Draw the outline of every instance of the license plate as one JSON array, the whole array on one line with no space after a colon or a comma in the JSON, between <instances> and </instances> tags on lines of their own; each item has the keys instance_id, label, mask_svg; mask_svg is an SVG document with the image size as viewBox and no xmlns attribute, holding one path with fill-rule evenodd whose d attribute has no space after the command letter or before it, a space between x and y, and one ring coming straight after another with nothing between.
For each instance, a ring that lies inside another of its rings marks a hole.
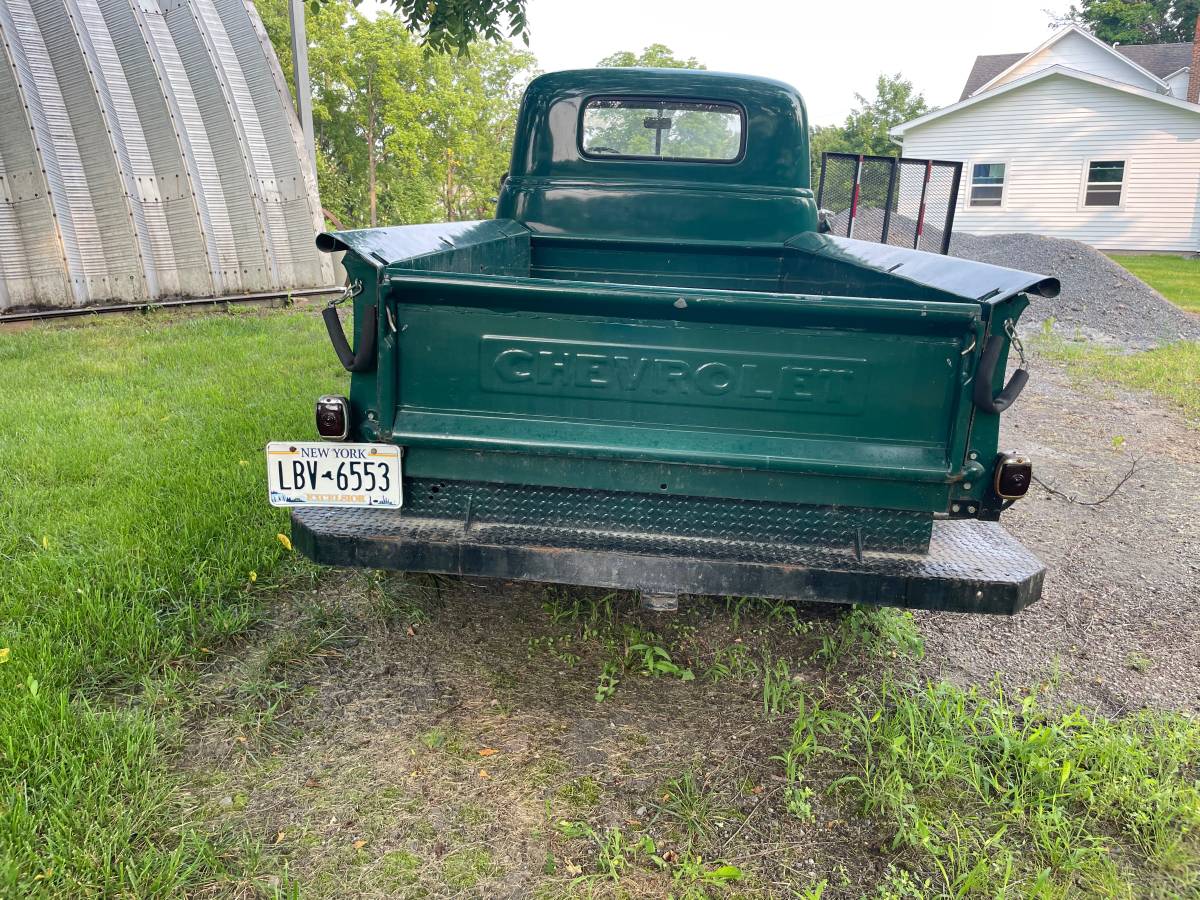
<instances>
[{"instance_id":1,"label":"license plate","mask_svg":"<svg viewBox=\"0 0 1200 900\"><path fill-rule=\"evenodd\" d=\"M266 449L269 499L272 506L354 506L399 508L402 502L401 483L401 448L394 445L280 441L269 443Z\"/></svg>"}]
</instances>

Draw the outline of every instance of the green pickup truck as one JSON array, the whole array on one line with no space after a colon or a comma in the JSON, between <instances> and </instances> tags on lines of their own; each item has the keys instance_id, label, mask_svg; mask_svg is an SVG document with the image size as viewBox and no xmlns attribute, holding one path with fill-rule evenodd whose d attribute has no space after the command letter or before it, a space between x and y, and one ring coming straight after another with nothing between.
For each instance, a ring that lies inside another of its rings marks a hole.
<instances>
[{"instance_id":1,"label":"green pickup truck","mask_svg":"<svg viewBox=\"0 0 1200 900\"><path fill-rule=\"evenodd\" d=\"M324 311L333 345L352 377L349 397L320 397L316 424L326 443L276 442L268 446L271 503L291 506L295 546L319 563L635 589L655 608L670 608L678 595L740 595L1010 614L1039 598L1045 568L996 522L1033 476L1027 458L998 451L998 419L1028 378L1023 365L1005 381L1006 364L1029 293L1052 298L1059 289L1054 278L822 233L810 183L808 122L801 96L787 85L762 78L686 70L600 69L549 73L531 82L520 110L512 156L493 220L324 233L317 247L343 253L354 325L348 338L335 305Z\"/></svg>"}]
</instances>

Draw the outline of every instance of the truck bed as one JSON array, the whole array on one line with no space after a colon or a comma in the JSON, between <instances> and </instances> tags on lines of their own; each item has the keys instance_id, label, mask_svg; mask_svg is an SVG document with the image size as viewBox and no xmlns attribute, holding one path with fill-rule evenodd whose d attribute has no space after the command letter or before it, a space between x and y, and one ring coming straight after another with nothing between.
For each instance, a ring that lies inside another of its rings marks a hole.
<instances>
[{"instance_id":1,"label":"truck bed","mask_svg":"<svg viewBox=\"0 0 1200 900\"><path fill-rule=\"evenodd\" d=\"M398 252L415 254L389 263L393 273L420 271L640 286L692 288L703 290L870 298L932 300L972 304L987 303L987 293L1011 295L1013 273L1046 282L1053 280L973 262L805 232L785 242L747 242L617 239L534 233L511 221L493 220L470 224L455 241L443 236L434 244L414 234L379 255L384 260ZM959 289L965 276L960 267L975 273L990 270L989 288L964 297ZM410 226L373 231L383 244L392 244L397 230L436 233L451 226ZM931 267L942 270L936 282L929 279ZM327 235L327 246L336 246L336 238Z\"/></svg>"},{"instance_id":2,"label":"truck bed","mask_svg":"<svg viewBox=\"0 0 1200 900\"><path fill-rule=\"evenodd\" d=\"M487 485L520 485L521 496L552 508L556 491L613 492L612 505L666 509L687 501L713 509L713 528L746 527L745 504L759 504L749 519L760 523L777 517L828 525L834 541L867 549L918 552L927 548L934 514L949 513L959 498L964 517L977 509L984 467L969 455L972 429L987 429L969 400L975 357L991 324L1016 315L1024 301L1013 293L1039 277L997 268L983 297L964 296L959 281L980 285L978 264L933 257L893 248L811 234L777 244L613 240L536 233L508 220L351 232L357 256L376 259L377 292L357 298L356 321L375 315L382 343L374 375L356 377L352 402L369 417L367 438L402 444L412 513L453 501L486 520L502 517L513 500L501 501ZM604 517L594 505L571 508L568 524L602 526ZM696 518L668 509L661 521Z\"/></svg>"}]
</instances>

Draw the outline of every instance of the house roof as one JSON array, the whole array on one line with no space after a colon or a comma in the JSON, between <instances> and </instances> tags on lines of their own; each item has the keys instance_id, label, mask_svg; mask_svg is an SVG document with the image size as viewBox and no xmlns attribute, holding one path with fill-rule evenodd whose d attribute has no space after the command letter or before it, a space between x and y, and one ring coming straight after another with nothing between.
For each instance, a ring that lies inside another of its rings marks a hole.
<instances>
[{"instance_id":1,"label":"house roof","mask_svg":"<svg viewBox=\"0 0 1200 900\"><path fill-rule=\"evenodd\" d=\"M1025 57L1026 53L983 55L977 57L959 100L965 100L978 89Z\"/></svg>"},{"instance_id":2,"label":"house roof","mask_svg":"<svg viewBox=\"0 0 1200 900\"><path fill-rule=\"evenodd\" d=\"M893 127L888 132L893 139L902 138L908 130L979 103L989 101L1018 88L1053 76L1071 78L1130 94L1200 115L1200 106L1174 97L1143 89L1136 86L1058 65L1054 65L1008 82L992 89L931 112Z\"/></svg>"},{"instance_id":3,"label":"house roof","mask_svg":"<svg viewBox=\"0 0 1200 900\"><path fill-rule=\"evenodd\" d=\"M1159 79L1164 78L1190 66L1192 50L1192 43L1177 43L1134 45L1118 45L1111 48ZM977 57L960 97L963 101L1034 51L1024 53L983 55Z\"/></svg>"},{"instance_id":4,"label":"house roof","mask_svg":"<svg viewBox=\"0 0 1200 900\"><path fill-rule=\"evenodd\" d=\"M1164 78L1190 66L1193 43L1174 43L1135 45L1117 45L1114 49L1160 78Z\"/></svg>"}]
</instances>

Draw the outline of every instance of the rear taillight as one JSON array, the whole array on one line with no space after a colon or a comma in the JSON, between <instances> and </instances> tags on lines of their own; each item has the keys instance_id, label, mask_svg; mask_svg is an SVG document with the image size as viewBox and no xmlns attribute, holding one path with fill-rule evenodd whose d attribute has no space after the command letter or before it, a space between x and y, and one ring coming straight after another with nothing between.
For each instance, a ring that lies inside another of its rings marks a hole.
<instances>
[{"instance_id":1,"label":"rear taillight","mask_svg":"<svg viewBox=\"0 0 1200 900\"><path fill-rule=\"evenodd\" d=\"M1032 481L1032 464L1028 458L1012 454L1004 454L997 461L993 486L995 494L1002 499L1016 499L1024 496L1028 491Z\"/></svg>"},{"instance_id":2,"label":"rear taillight","mask_svg":"<svg viewBox=\"0 0 1200 900\"><path fill-rule=\"evenodd\" d=\"M347 398L341 396L327 395L319 398L316 405L316 425L319 435L326 440L345 440L349 435L350 412L350 404Z\"/></svg>"}]
</instances>

